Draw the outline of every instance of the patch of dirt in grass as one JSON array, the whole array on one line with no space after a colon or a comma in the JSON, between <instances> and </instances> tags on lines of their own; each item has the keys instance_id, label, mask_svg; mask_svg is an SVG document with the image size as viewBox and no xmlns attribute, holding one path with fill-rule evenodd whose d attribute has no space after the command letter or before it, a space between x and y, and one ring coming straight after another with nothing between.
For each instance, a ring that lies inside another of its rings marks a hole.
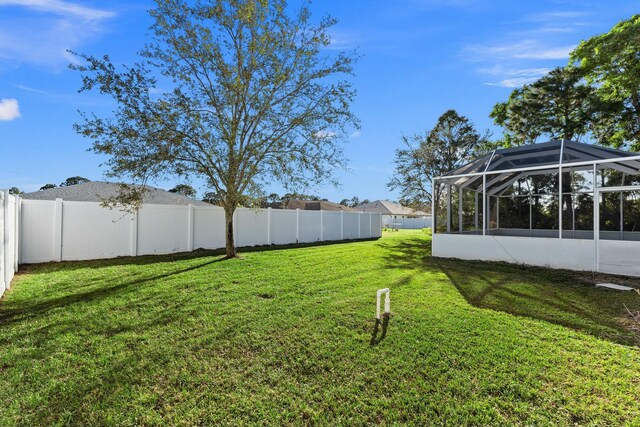
<instances>
[{"instance_id":1,"label":"patch of dirt in grass","mask_svg":"<svg viewBox=\"0 0 640 427\"><path fill-rule=\"evenodd\" d=\"M635 333L637 346L640 346L640 309L636 310L631 309L625 305L625 311L624 316L620 319L620 323L626 328ZM634 293L637 293L640 301L640 289L635 289Z\"/></svg>"},{"instance_id":2,"label":"patch of dirt in grass","mask_svg":"<svg viewBox=\"0 0 640 427\"><path fill-rule=\"evenodd\" d=\"M270 299L274 298L274 295L267 293L262 293L257 295L259 298L266 299Z\"/></svg>"},{"instance_id":3,"label":"patch of dirt in grass","mask_svg":"<svg viewBox=\"0 0 640 427\"><path fill-rule=\"evenodd\" d=\"M594 285L600 283L613 283L623 285L640 289L640 278L636 277L614 275L602 273L596 273L579 272L575 273L576 280L577 279L586 284Z\"/></svg>"}]
</instances>

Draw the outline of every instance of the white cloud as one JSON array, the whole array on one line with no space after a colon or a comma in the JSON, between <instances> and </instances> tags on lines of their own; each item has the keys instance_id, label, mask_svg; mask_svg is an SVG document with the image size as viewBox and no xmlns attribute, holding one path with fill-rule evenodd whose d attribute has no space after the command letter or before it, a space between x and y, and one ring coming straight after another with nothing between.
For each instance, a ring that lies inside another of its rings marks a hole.
<instances>
[{"instance_id":1,"label":"white cloud","mask_svg":"<svg viewBox=\"0 0 640 427\"><path fill-rule=\"evenodd\" d=\"M361 131L357 130L353 132L350 136L350 138L355 138L353 139L361 137L362 134Z\"/></svg>"},{"instance_id":2,"label":"white cloud","mask_svg":"<svg viewBox=\"0 0 640 427\"><path fill-rule=\"evenodd\" d=\"M83 6L79 4L60 0L0 0L0 8L5 7L21 8L25 9L30 13L14 14L9 13L5 19L0 19L0 62L4 62L13 67L22 63L34 64L53 69L62 69L73 59L69 57L67 50L78 50L82 45L98 36L104 32L104 21L116 15L111 11Z\"/></svg>"},{"instance_id":3,"label":"white cloud","mask_svg":"<svg viewBox=\"0 0 640 427\"><path fill-rule=\"evenodd\" d=\"M572 33L576 31L575 25L571 26L544 26L532 31L538 34L553 34L568 33Z\"/></svg>"},{"instance_id":4,"label":"white cloud","mask_svg":"<svg viewBox=\"0 0 640 427\"><path fill-rule=\"evenodd\" d=\"M331 139L336 137L338 135L334 132L330 131L319 131L315 133L315 137L319 139Z\"/></svg>"},{"instance_id":5,"label":"white cloud","mask_svg":"<svg viewBox=\"0 0 640 427\"><path fill-rule=\"evenodd\" d=\"M325 48L332 50L348 50L357 48L361 43L358 36L349 32L341 31L334 29L330 35L330 44Z\"/></svg>"},{"instance_id":6,"label":"white cloud","mask_svg":"<svg viewBox=\"0 0 640 427\"><path fill-rule=\"evenodd\" d=\"M7 99L0 99L0 121L10 121L21 117L19 109L19 105L17 100L13 98Z\"/></svg>"},{"instance_id":7,"label":"white cloud","mask_svg":"<svg viewBox=\"0 0 640 427\"><path fill-rule=\"evenodd\" d=\"M537 68L523 68L525 69L508 68L498 64L490 68L485 68L478 70L481 72L489 75L496 76L506 76L533 77L538 78L548 73L552 69L543 67Z\"/></svg>"},{"instance_id":8,"label":"white cloud","mask_svg":"<svg viewBox=\"0 0 640 427\"><path fill-rule=\"evenodd\" d=\"M479 71L500 79L500 81L483 83L486 85L513 88L519 87L534 82L552 70L549 68L529 68L519 69L507 68L501 65L497 65L488 69L480 69Z\"/></svg>"},{"instance_id":9,"label":"white cloud","mask_svg":"<svg viewBox=\"0 0 640 427\"><path fill-rule=\"evenodd\" d=\"M478 5L480 2L476 0L410 0L408 5L422 9L447 8L466 8Z\"/></svg>"},{"instance_id":10,"label":"white cloud","mask_svg":"<svg viewBox=\"0 0 640 427\"><path fill-rule=\"evenodd\" d=\"M521 59L534 59L545 60L568 59L570 54L575 48L577 45L573 45L554 47L547 47L533 48L530 50L526 50L519 53L514 53L512 58Z\"/></svg>"},{"instance_id":11,"label":"white cloud","mask_svg":"<svg viewBox=\"0 0 640 427\"><path fill-rule=\"evenodd\" d=\"M490 68L481 69L478 71L500 79L500 81L483 83L486 85L513 88L520 87L526 84L532 83L552 70L551 69L542 67L536 68L525 68L521 69L513 68L508 68L501 65L496 65Z\"/></svg>"},{"instance_id":12,"label":"white cloud","mask_svg":"<svg viewBox=\"0 0 640 427\"><path fill-rule=\"evenodd\" d=\"M585 18L591 16L591 12L580 10L552 10L523 16L519 19L510 23L513 29L501 35L500 39L496 39L492 42L482 42L464 47L463 54L467 60L471 62L482 63L483 67L478 67L478 72L492 76L489 82L484 85L514 88L534 82L549 72L553 66L565 66L569 56L576 46L575 42L580 39L576 35L576 31L585 25Z\"/></svg>"},{"instance_id":13,"label":"white cloud","mask_svg":"<svg viewBox=\"0 0 640 427\"><path fill-rule=\"evenodd\" d=\"M524 20L531 22L540 22L544 23L551 22L564 21L571 20L584 17L590 14L585 11L548 11L550 12L545 12L528 15Z\"/></svg>"},{"instance_id":14,"label":"white cloud","mask_svg":"<svg viewBox=\"0 0 640 427\"><path fill-rule=\"evenodd\" d=\"M78 4L60 0L0 0L0 6L21 6L43 12L53 13L60 15L71 15L86 20L99 20L112 17L115 15L113 12L82 6Z\"/></svg>"},{"instance_id":15,"label":"white cloud","mask_svg":"<svg viewBox=\"0 0 640 427\"><path fill-rule=\"evenodd\" d=\"M488 86L493 86L509 88L517 88L533 82L538 79L532 78L510 78L494 82L483 83Z\"/></svg>"},{"instance_id":16,"label":"white cloud","mask_svg":"<svg viewBox=\"0 0 640 427\"><path fill-rule=\"evenodd\" d=\"M520 28L512 33L525 38L536 37L552 37L556 39L563 34L570 34L575 33L586 26L593 25L588 23L591 13L584 11L549 11L525 16L520 24ZM575 40L578 38L574 36L568 36Z\"/></svg>"},{"instance_id":17,"label":"white cloud","mask_svg":"<svg viewBox=\"0 0 640 427\"><path fill-rule=\"evenodd\" d=\"M17 84L14 85L14 86L22 90L29 92L41 94L47 94L47 92L43 90L38 89L28 86Z\"/></svg>"},{"instance_id":18,"label":"white cloud","mask_svg":"<svg viewBox=\"0 0 640 427\"><path fill-rule=\"evenodd\" d=\"M492 59L518 59L541 60L546 60L567 59L570 53L575 47L575 45L561 46L550 46L536 40L530 39L509 43L489 46L483 45L474 45L467 48L470 60L482 61Z\"/></svg>"}]
</instances>

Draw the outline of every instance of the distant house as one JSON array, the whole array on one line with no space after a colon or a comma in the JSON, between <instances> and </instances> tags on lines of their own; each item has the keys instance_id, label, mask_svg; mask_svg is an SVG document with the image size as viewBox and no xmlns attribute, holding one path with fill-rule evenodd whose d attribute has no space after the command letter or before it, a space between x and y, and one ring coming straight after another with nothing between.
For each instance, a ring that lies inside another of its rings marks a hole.
<instances>
[{"instance_id":1,"label":"distant house","mask_svg":"<svg viewBox=\"0 0 640 427\"><path fill-rule=\"evenodd\" d=\"M289 209L312 210L317 211L321 210L326 211L355 211L357 210L333 202L325 201L304 200L292 199L287 202L284 208Z\"/></svg>"},{"instance_id":2,"label":"distant house","mask_svg":"<svg viewBox=\"0 0 640 427\"><path fill-rule=\"evenodd\" d=\"M120 189L119 184L106 182L93 181L90 182L62 187L58 187L29 193L25 193L20 196L24 199L37 200L52 200L61 199L65 201L101 202L104 200L117 195ZM153 187L147 186L143 199L143 204L180 205L211 206L210 204L181 195Z\"/></svg>"},{"instance_id":3,"label":"distant house","mask_svg":"<svg viewBox=\"0 0 640 427\"><path fill-rule=\"evenodd\" d=\"M363 212L374 212L382 214L382 225L384 228L407 229L415 229L431 227L431 214L426 212L420 211L391 202L387 200L377 200L372 202L359 205L354 209Z\"/></svg>"}]
</instances>

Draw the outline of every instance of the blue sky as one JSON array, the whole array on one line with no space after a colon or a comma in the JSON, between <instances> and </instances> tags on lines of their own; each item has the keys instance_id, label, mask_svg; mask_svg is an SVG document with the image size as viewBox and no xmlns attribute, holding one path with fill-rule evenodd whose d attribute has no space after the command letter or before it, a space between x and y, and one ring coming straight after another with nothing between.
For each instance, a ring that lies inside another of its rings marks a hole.
<instances>
[{"instance_id":1,"label":"blue sky","mask_svg":"<svg viewBox=\"0 0 640 427\"><path fill-rule=\"evenodd\" d=\"M401 146L401 135L423 132L433 127L440 114L451 108L470 118L479 130L490 129L498 136L501 131L493 126L488 114L495 103L506 99L513 88L534 80L553 67L566 64L569 51L581 40L606 31L617 22L639 12L637 1L547 0L543 1L417 0L372 0L316 1L311 5L315 18L329 13L340 21L332 31L333 49L358 48L363 57L356 66L357 76L352 80L359 94L353 107L363 127L349 139L346 149L351 170L338 173L341 188L321 187L311 191L335 201L356 195L363 199L397 198L385 186L393 171L394 151ZM0 0L0 188L16 186L25 191L33 191L47 183L58 184L69 176L79 175L94 180L103 179L102 157L86 151L91 142L73 133L72 124L79 119L77 111L109 111L109 101L96 94L78 94L80 75L66 68L71 59L66 49L96 55L109 54L116 63L132 63L138 50L144 45L150 21L146 12L153 4L148 1L30 0ZM176 182L171 180L155 183L162 188L171 188ZM195 180L193 184L200 193L205 189ZM282 192L279 186L267 190Z\"/></svg>"}]
</instances>

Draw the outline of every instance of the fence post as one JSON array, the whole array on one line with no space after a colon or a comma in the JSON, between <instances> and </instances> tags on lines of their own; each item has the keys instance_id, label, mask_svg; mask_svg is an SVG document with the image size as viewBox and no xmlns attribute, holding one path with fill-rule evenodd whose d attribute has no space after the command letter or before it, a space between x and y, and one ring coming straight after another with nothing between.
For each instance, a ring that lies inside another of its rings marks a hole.
<instances>
[{"instance_id":1,"label":"fence post","mask_svg":"<svg viewBox=\"0 0 640 427\"><path fill-rule=\"evenodd\" d=\"M358 213L358 239L361 239L361 217L362 213Z\"/></svg>"},{"instance_id":2,"label":"fence post","mask_svg":"<svg viewBox=\"0 0 640 427\"><path fill-rule=\"evenodd\" d=\"M271 245L272 243L272 208L268 206L267 211L267 245Z\"/></svg>"},{"instance_id":3,"label":"fence post","mask_svg":"<svg viewBox=\"0 0 640 427\"><path fill-rule=\"evenodd\" d=\"M324 231L323 220L324 214L323 216L323 211L321 208L320 213L320 241L323 241L324 239Z\"/></svg>"},{"instance_id":4,"label":"fence post","mask_svg":"<svg viewBox=\"0 0 640 427\"><path fill-rule=\"evenodd\" d=\"M6 288L5 277L6 273L5 256L5 242L6 220L6 208L8 205L8 192L0 191L0 296L2 296Z\"/></svg>"},{"instance_id":5,"label":"fence post","mask_svg":"<svg viewBox=\"0 0 640 427\"><path fill-rule=\"evenodd\" d=\"M340 240L344 240L344 210L341 210L340 213L340 237L341 235Z\"/></svg>"},{"instance_id":6,"label":"fence post","mask_svg":"<svg viewBox=\"0 0 640 427\"><path fill-rule=\"evenodd\" d=\"M372 229L373 231L372 224L372 212L369 212L369 221L370 225L369 238L372 238L373 236Z\"/></svg>"},{"instance_id":7,"label":"fence post","mask_svg":"<svg viewBox=\"0 0 640 427\"><path fill-rule=\"evenodd\" d=\"M300 229L299 224L300 210L298 207L296 210L296 243L299 243L299 231Z\"/></svg>"},{"instance_id":8,"label":"fence post","mask_svg":"<svg viewBox=\"0 0 640 427\"><path fill-rule=\"evenodd\" d=\"M62 248L63 244L62 239L63 209L63 201L60 197L55 200L54 217L54 224L53 255L54 261L62 261Z\"/></svg>"},{"instance_id":9,"label":"fence post","mask_svg":"<svg viewBox=\"0 0 640 427\"><path fill-rule=\"evenodd\" d=\"M137 210L131 214L130 223L130 256L134 257L137 256L137 251L138 243L137 245L138 235L138 212Z\"/></svg>"},{"instance_id":10,"label":"fence post","mask_svg":"<svg viewBox=\"0 0 640 427\"><path fill-rule=\"evenodd\" d=\"M194 241L193 237L194 227L194 208L193 204L188 204L188 213L187 234L188 232L187 239L187 250L190 252L194 250Z\"/></svg>"},{"instance_id":11,"label":"fence post","mask_svg":"<svg viewBox=\"0 0 640 427\"><path fill-rule=\"evenodd\" d=\"M19 243L20 235L20 227L21 209L22 199L18 196L16 196L15 201L15 211L14 234L14 273L17 273L19 268L19 251L20 247ZM8 288L11 286L8 284Z\"/></svg>"}]
</instances>

